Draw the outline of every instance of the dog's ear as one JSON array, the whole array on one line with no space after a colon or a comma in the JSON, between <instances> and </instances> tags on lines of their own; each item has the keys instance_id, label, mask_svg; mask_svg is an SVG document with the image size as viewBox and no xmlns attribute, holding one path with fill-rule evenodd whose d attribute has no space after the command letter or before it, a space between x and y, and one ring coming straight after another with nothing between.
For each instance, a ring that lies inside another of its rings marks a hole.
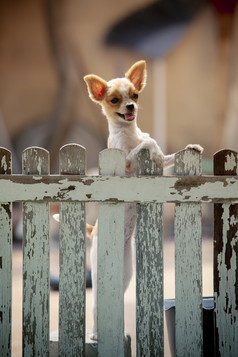
<instances>
[{"instance_id":1,"label":"dog's ear","mask_svg":"<svg viewBox=\"0 0 238 357\"><path fill-rule=\"evenodd\" d=\"M88 75L84 77L84 79L87 85L90 98L95 101L98 102L102 100L103 99L106 92L107 86L107 82L95 75Z\"/></svg>"},{"instance_id":2,"label":"dog's ear","mask_svg":"<svg viewBox=\"0 0 238 357\"><path fill-rule=\"evenodd\" d=\"M137 62L126 72L125 77L129 79L134 85L136 89L140 92L144 89L146 82L146 62L142 60Z\"/></svg>"}]
</instances>

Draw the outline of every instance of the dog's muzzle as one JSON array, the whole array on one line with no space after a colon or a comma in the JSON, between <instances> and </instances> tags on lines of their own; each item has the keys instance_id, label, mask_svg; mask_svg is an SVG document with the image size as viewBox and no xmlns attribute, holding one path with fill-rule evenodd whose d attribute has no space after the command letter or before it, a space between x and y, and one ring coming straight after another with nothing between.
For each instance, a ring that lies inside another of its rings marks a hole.
<instances>
[{"instance_id":1,"label":"dog's muzzle","mask_svg":"<svg viewBox=\"0 0 238 357\"><path fill-rule=\"evenodd\" d=\"M135 118L135 116L133 112L131 112L129 113L124 114L118 113L117 112L118 116L119 116L126 121L133 121Z\"/></svg>"}]
</instances>

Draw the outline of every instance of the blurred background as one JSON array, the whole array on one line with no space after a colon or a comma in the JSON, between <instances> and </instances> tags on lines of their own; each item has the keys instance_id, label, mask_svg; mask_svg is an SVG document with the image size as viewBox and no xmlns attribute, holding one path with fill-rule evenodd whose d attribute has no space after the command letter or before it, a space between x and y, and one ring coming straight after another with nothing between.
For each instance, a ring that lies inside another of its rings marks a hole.
<instances>
[{"instance_id":1,"label":"blurred background","mask_svg":"<svg viewBox=\"0 0 238 357\"><path fill-rule=\"evenodd\" d=\"M209 160L215 151L225 147L238 150L238 143L236 139L238 128L237 116L238 104L236 93L238 93L238 20L236 8L236 0L165 0L155 1L141 0L119 1L33 0L0 0L0 145L10 149L14 154L13 171L18 174L21 170L21 151L31 145L42 146L51 151L51 172L58 172L58 150L64 143L75 142L86 147L88 164L89 169L97 166L98 152L106 147L107 131L107 123L99 108L89 98L83 78L85 74L94 73L108 80L117 76L122 76L135 61L145 58L148 68L148 84L141 96L138 123L141 129L148 132L156 139L167 154L184 148L187 143L200 143L205 149L203 158L208 159L207 171L210 169Z\"/></svg>"}]
</instances>

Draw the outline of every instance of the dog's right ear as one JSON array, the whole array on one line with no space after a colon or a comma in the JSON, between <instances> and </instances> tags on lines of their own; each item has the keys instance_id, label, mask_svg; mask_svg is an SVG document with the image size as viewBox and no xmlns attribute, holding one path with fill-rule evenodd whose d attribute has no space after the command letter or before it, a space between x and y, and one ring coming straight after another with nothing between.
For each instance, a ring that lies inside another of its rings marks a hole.
<instances>
[{"instance_id":1,"label":"dog's right ear","mask_svg":"<svg viewBox=\"0 0 238 357\"><path fill-rule=\"evenodd\" d=\"M99 102L104 98L107 88L107 82L95 75L87 75L84 77L84 81L85 81L87 85L90 98L94 101Z\"/></svg>"}]
</instances>

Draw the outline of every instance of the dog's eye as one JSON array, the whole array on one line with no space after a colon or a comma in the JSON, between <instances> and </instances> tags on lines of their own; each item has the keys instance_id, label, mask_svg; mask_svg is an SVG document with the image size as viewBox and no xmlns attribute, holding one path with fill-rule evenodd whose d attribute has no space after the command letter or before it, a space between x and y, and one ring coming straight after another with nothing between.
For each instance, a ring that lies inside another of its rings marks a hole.
<instances>
[{"instance_id":1,"label":"dog's eye","mask_svg":"<svg viewBox=\"0 0 238 357\"><path fill-rule=\"evenodd\" d=\"M138 94L134 93L132 96L133 99L138 99Z\"/></svg>"},{"instance_id":2,"label":"dog's eye","mask_svg":"<svg viewBox=\"0 0 238 357\"><path fill-rule=\"evenodd\" d=\"M115 104L118 103L119 99L115 97L115 99L114 97L111 101L111 103Z\"/></svg>"}]
</instances>

